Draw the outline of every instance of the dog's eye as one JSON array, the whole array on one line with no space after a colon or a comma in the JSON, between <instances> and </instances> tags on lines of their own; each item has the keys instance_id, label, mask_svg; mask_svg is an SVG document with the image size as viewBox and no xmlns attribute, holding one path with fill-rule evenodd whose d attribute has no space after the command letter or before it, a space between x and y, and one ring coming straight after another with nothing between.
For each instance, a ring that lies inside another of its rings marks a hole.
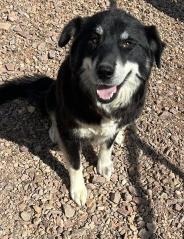
<instances>
[{"instance_id":1,"label":"dog's eye","mask_svg":"<svg viewBox=\"0 0 184 239\"><path fill-rule=\"evenodd\" d=\"M96 35L94 35L90 37L89 42L90 45L95 46L97 45L99 41L99 37Z\"/></svg>"},{"instance_id":2,"label":"dog's eye","mask_svg":"<svg viewBox=\"0 0 184 239\"><path fill-rule=\"evenodd\" d=\"M127 40L121 40L119 44L121 48L129 48L133 45L131 41Z\"/></svg>"}]
</instances>

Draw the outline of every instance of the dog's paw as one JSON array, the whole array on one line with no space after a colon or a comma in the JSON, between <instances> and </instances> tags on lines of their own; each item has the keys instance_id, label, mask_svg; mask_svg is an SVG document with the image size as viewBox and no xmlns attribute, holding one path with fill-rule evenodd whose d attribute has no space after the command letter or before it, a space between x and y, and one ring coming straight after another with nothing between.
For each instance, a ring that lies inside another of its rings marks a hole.
<instances>
[{"instance_id":1,"label":"dog's paw","mask_svg":"<svg viewBox=\"0 0 184 239\"><path fill-rule=\"evenodd\" d=\"M74 201L80 206L84 206L86 202L87 198L87 189L84 183L80 184L77 184L71 185L70 189L70 193L71 197L73 200Z\"/></svg>"},{"instance_id":2,"label":"dog's paw","mask_svg":"<svg viewBox=\"0 0 184 239\"><path fill-rule=\"evenodd\" d=\"M104 160L100 160L99 158L97 165L97 169L98 173L105 177L108 181L109 181L113 171L113 162L110 160L106 161Z\"/></svg>"}]
</instances>

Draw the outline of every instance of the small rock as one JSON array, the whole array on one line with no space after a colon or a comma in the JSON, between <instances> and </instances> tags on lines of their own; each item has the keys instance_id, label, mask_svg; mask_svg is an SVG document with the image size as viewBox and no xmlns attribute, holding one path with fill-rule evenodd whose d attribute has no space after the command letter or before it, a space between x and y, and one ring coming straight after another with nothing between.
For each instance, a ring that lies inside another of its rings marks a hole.
<instances>
[{"instance_id":1,"label":"small rock","mask_svg":"<svg viewBox=\"0 0 184 239\"><path fill-rule=\"evenodd\" d=\"M74 216L75 212L74 208L73 208L69 205L64 205L63 208L64 208L64 212L67 218L70 218Z\"/></svg>"},{"instance_id":2,"label":"small rock","mask_svg":"<svg viewBox=\"0 0 184 239\"><path fill-rule=\"evenodd\" d=\"M115 203L118 204L121 198L121 196L119 192L114 192L116 193L110 193L110 200Z\"/></svg>"},{"instance_id":3,"label":"small rock","mask_svg":"<svg viewBox=\"0 0 184 239\"><path fill-rule=\"evenodd\" d=\"M92 220L91 223L87 224L86 226L91 230L93 230L95 228L95 224Z\"/></svg>"},{"instance_id":4,"label":"small rock","mask_svg":"<svg viewBox=\"0 0 184 239\"><path fill-rule=\"evenodd\" d=\"M98 183L103 184L106 182L106 179L103 177L99 175L94 175L92 182L94 183Z\"/></svg>"},{"instance_id":5,"label":"small rock","mask_svg":"<svg viewBox=\"0 0 184 239\"><path fill-rule=\"evenodd\" d=\"M39 51L43 51L44 50L46 46L45 42L43 42L39 44L37 48Z\"/></svg>"},{"instance_id":6,"label":"small rock","mask_svg":"<svg viewBox=\"0 0 184 239\"><path fill-rule=\"evenodd\" d=\"M24 221L30 221L31 217L31 213L27 212L28 211L23 211L23 213L22 211L20 215L21 217Z\"/></svg>"},{"instance_id":7,"label":"small rock","mask_svg":"<svg viewBox=\"0 0 184 239\"><path fill-rule=\"evenodd\" d=\"M54 50L50 50L48 53L48 58L50 59L54 59L55 57L56 52Z\"/></svg>"},{"instance_id":8,"label":"small rock","mask_svg":"<svg viewBox=\"0 0 184 239\"><path fill-rule=\"evenodd\" d=\"M8 20L12 22L16 21L17 20L17 16L15 12L10 12L8 16Z\"/></svg>"},{"instance_id":9,"label":"small rock","mask_svg":"<svg viewBox=\"0 0 184 239\"><path fill-rule=\"evenodd\" d=\"M98 217L95 215L93 215L91 219L95 224L96 224L100 223L98 221Z\"/></svg>"},{"instance_id":10,"label":"small rock","mask_svg":"<svg viewBox=\"0 0 184 239\"><path fill-rule=\"evenodd\" d=\"M122 207L118 209L117 212L124 216L125 217L129 215L129 211L124 207Z\"/></svg>"},{"instance_id":11,"label":"small rock","mask_svg":"<svg viewBox=\"0 0 184 239\"><path fill-rule=\"evenodd\" d=\"M87 203L88 211L92 213L95 211L96 207L96 201L93 199L88 199Z\"/></svg>"},{"instance_id":12,"label":"small rock","mask_svg":"<svg viewBox=\"0 0 184 239\"><path fill-rule=\"evenodd\" d=\"M126 192L123 197L124 200L128 202L132 201L132 197L131 194L130 194L127 192Z\"/></svg>"},{"instance_id":13,"label":"small rock","mask_svg":"<svg viewBox=\"0 0 184 239\"><path fill-rule=\"evenodd\" d=\"M181 211L182 210L182 206L178 205L180 204L175 204L175 206L174 207L176 211Z\"/></svg>"},{"instance_id":14,"label":"small rock","mask_svg":"<svg viewBox=\"0 0 184 239\"><path fill-rule=\"evenodd\" d=\"M56 221L57 226L62 227L63 229L64 223L62 219L61 216L57 216Z\"/></svg>"},{"instance_id":15,"label":"small rock","mask_svg":"<svg viewBox=\"0 0 184 239\"><path fill-rule=\"evenodd\" d=\"M11 25L10 23L4 23L0 22L0 29L3 30L10 30L8 29L12 26Z\"/></svg>"},{"instance_id":16,"label":"small rock","mask_svg":"<svg viewBox=\"0 0 184 239\"><path fill-rule=\"evenodd\" d=\"M26 208L26 204L25 203L21 203L20 205L19 203L19 209L21 212Z\"/></svg>"},{"instance_id":17,"label":"small rock","mask_svg":"<svg viewBox=\"0 0 184 239\"><path fill-rule=\"evenodd\" d=\"M84 238L84 237L86 234L86 229L84 228L79 228L81 229L74 230L70 236L72 237L70 238Z\"/></svg>"},{"instance_id":18,"label":"small rock","mask_svg":"<svg viewBox=\"0 0 184 239\"><path fill-rule=\"evenodd\" d=\"M132 223L130 226L130 228L133 232L137 231L136 225L135 227Z\"/></svg>"},{"instance_id":19,"label":"small rock","mask_svg":"<svg viewBox=\"0 0 184 239\"><path fill-rule=\"evenodd\" d=\"M41 222L41 218L37 217L36 216L33 220L33 224L36 225L37 225Z\"/></svg>"},{"instance_id":20,"label":"small rock","mask_svg":"<svg viewBox=\"0 0 184 239\"><path fill-rule=\"evenodd\" d=\"M11 64L6 64L5 66L8 71L14 71L15 67L14 65L10 63Z\"/></svg>"},{"instance_id":21,"label":"small rock","mask_svg":"<svg viewBox=\"0 0 184 239\"><path fill-rule=\"evenodd\" d=\"M36 205L33 206L34 211L38 214L40 214L42 210L42 208Z\"/></svg>"}]
</instances>

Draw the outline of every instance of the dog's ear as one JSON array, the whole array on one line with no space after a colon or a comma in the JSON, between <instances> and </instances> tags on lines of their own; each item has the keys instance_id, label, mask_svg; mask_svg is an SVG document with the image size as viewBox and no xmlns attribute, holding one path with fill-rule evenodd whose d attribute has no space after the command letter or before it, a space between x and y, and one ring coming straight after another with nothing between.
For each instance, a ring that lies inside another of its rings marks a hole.
<instances>
[{"instance_id":1,"label":"dog's ear","mask_svg":"<svg viewBox=\"0 0 184 239\"><path fill-rule=\"evenodd\" d=\"M156 27L154 26L146 26L145 29L147 37L150 47L151 51L152 51L155 61L157 67L160 68L161 56L166 44L163 42L161 40L160 36Z\"/></svg>"},{"instance_id":2,"label":"dog's ear","mask_svg":"<svg viewBox=\"0 0 184 239\"><path fill-rule=\"evenodd\" d=\"M75 18L68 23L64 28L60 36L58 44L60 47L64 47L70 40L71 38L76 36L80 29L83 21L83 18L81 17L77 17Z\"/></svg>"}]
</instances>

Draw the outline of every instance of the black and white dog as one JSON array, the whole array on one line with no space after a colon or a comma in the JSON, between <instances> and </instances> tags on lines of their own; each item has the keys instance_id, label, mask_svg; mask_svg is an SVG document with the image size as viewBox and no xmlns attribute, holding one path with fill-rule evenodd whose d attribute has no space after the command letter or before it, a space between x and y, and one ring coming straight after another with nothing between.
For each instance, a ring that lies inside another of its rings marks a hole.
<instances>
[{"instance_id":1,"label":"black and white dog","mask_svg":"<svg viewBox=\"0 0 184 239\"><path fill-rule=\"evenodd\" d=\"M61 66L56 81L44 76L26 76L22 78L13 80L0 86L0 104L19 97L25 98L37 103L41 109L46 109L52 121L52 126L49 132L51 139L61 145L64 150L68 163L68 167L70 178L70 191L72 199L79 205L84 205L87 198L87 192L82 173L82 167L80 158L81 146L86 141L99 144L100 146L97 169L100 174L109 179L112 173L113 167L111 155L113 144L120 129L124 129L137 118L140 114L144 104L146 88L147 83L154 61L159 68L160 60L164 45L160 38L157 30L155 26L145 26L132 16L117 8L112 0L109 10L101 12L89 17L77 17L70 21L64 28L59 40L59 46L63 47L73 38L70 52Z\"/></svg>"}]
</instances>

